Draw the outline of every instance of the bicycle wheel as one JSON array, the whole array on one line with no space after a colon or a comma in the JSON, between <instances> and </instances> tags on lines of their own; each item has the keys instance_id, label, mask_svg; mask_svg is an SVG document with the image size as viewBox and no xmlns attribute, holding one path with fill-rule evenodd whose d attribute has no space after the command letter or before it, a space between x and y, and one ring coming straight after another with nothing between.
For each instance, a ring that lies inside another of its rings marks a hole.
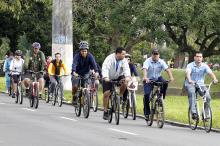
<instances>
[{"instance_id":1,"label":"bicycle wheel","mask_svg":"<svg viewBox=\"0 0 220 146\"><path fill-rule=\"evenodd\" d=\"M59 86L58 86L56 95L58 96L56 97L59 107L63 106L62 105L63 99L63 92L61 87Z\"/></svg>"},{"instance_id":2,"label":"bicycle wheel","mask_svg":"<svg viewBox=\"0 0 220 146\"><path fill-rule=\"evenodd\" d=\"M157 122L157 126L158 128L162 128L164 124L164 110L163 99L162 98L164 97L161 97L157 99L155 107L156 111L155 110L156 114Z\"/></svg>"},{"instance_id":3,"label":"bicycle wheel","mask_svg":"<svg viewBox=\"0 0 220 146\"><path fill-rule=\"evenodd\" d=\"M131 94L131 102L132 108L131 106L132 119L135 120L136 120L136 98L133 92Z\"/></svg>"},{"instance_id":4,"label":"bicycle wheel","mask_svg":"<svg viewBox=\"0 0 220 146\"><path fill-rule=\"evenodd\" d=\"M128 117L129 109L129 105L130 105L128 97L127 97L125 101L123 103L122 107L122 111L124 118L127 118Z\"/></svg>"},{"instance_id":5,"label":"bicycle wheel","mask_svg":"<svg viewBox=\"0 0 220 146\"><path fill-rule=\"evenodd\" d=\"M195 130L196 129L199 122L199 118L195 119L192 118L191 109L189 106L188 111L188 117L189 127L193 130Z\"/></svg>"},{"instance_id":6,"label":"bicycle wheel","mask_svg":"<svg viewBox=\"0 0 220 146\"><path fill-rule=\"evenodd\" d=\"M92 95L91 93L92 97L92 107L94 112L97 112L98 106L98 95L96 90Z\"/></svg>"},{"instance_id":7,"label":"bicycle wheel","mask_svg":"<svg viewBox=\"0 0 220 146\"><path fill-rule=\"evenodd\" d=\"M85 89L83 94L84 100L83 101L84 105L83 103L83 109L84 117L87 118L89 117L90 107L90 97L89 93L87 89Z\"/></svg>"},{"instance_id":8,"label":"bicycle wheel","mask_svg":"<svg viewBox=\"0 0 220 146\"><path fill-rule=\"evenodd\" d=\"M20 82L18 85L18 91L17 89L19 98L19 104L22 104L23 102L23 91L22 84Z\"/></svg>"},{"instance_id":9,"label":"bicycle wheel","mask_svg":"<svg viewBox=\"0 0 220 146\"><path fill-rule=\"evenodd\" d=\"M207 112L203 110L202 117L204 127L206 132L209 133L211 131L212 125L212 111L210 106L208 106L206 110L207 110Z\"/></svg>"},{"instance_id":10,"label":"bicycle wheel","mask_svg":"<svg viewBox=\"0 0 220 146\"><path fill-rule=\"evenodd\" d=\"M51 98L52 102L52 105L55 106L57 98L57 94L56 96L57 92L57 85L54 89L54 90L52 94L52 100Z\"/></svg>"},{"instance_id":11,"label":"bicycle wheel","mask_svg":"<svg viewBox=\"0 0 220 146\"><path fill-rule=\"evenodd\" d=\"M33 107L34 99L33 98L33 94L32 85L29 90L29 99L30 107Z\"/></svg>"},{"instance_id":12,"label":"bicycle wheel","mask_svg":"<svg viewBox=\"0 0 220 146\"><path fill-rule=\"evenodd\" d=\"M108 123L111 123L112 122L113 112L113 102L112 98L113 100L113 96L112 94L109 98L108 105Z\"/></svg>"},{"instance_id":13,"label":"bicycle wheel","mask_svg":"<svg viewBox=\"0 0 220 146\"><path fill-rule=\"evenodd\" d=\"M37 109L39 104L39 91L37 87L35 85L35 94L33 99L34 101L34 108Z\"/></svg>"},{"instance_id":14,"label":"bicycle wheel","mask_svg":"<svg viewBox=\"0 0 220 146\"><path fill-rule=\"evenodd\" d=\"M15 96L15 103L18 103L19 97L19 93L20 95L18 85L17 83L17 92Z\"/></svg>"},{"instance_id":15,"label":"bicycle wheel","mask_svg":"<svg viewBox=\"0 0 220 146\"><path fill-rule=\"evenodd\" d=\"M50 99L49 95L50 95L49 89L50 91L49 86L46 90L45 88L45 99L46 103L49 103Z\"/></svg>"},{"instance_id":16,"label":"bicycle wheel","mask_svg":"<svg viewBox=\"0 0 220 146\"><path fill-rule=\"evenodd\" d=\"M116 125L119 125L120 113L120 97L117 95L116 94L115 101L115 111L114 109L115 113L115 119Z\"/></svg>"},{"instance_id":17,"label":"bicycle wheel","mask_svg":"<svg viewBox=\"0 0 220 146\"><path fill-rule=\"evenodd\" d=\"M75 107L75 113L78 118L81 114L81 97L82 99L81 94L77 94L77 93L75 94L79 96L76 97L76 103L77 103ZM80 92L82 91L78 91L76 92Z\"/></svg>"},{"instance_id":18,"label":"bicycle wheel","mask_svg":"<svg viewBox=\"0 0 220 146\"><path fill-rule=\"evenodd\" d=\"M151 110L150 111L149 120L146 121L148 126L151 126L153 123L155 110L154 103L155 105L154 101L154 97L151 97L150 102L150 108Z\"/></svg>"}]
</instances>

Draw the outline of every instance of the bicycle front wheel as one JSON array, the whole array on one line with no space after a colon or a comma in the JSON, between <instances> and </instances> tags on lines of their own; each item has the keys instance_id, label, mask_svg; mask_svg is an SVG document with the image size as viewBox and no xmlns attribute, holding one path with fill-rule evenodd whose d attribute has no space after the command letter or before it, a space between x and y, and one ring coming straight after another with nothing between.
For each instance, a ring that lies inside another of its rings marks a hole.
<instances>
[{"instance_id":1,"label":"bicycle front wheel","mask_svg":"<svg viewBox=\"0 0 220 146\"><path fill-rule=\"evenodd\" d=\"M32 85L29 90L29 99L30 107L33 107L34 99L33 95L33 91L32 88L33 90Z\"/></svg>"},{"instance_id":2,"label":"bicycle front wheel","mask_svg":"<svg viewBox=\"0 0 220 146\"><path fill-rule=\"evenodd\" d=\"M76 98L75 112L75 113L78 118L81 114L81 104L82 106L81 101L81 97L82 99L81 95L76 93L76 95L80 95L74 98ZM78 90L77 92L79 92Z\"/></svg>"},{"instance_id":3,"label":"bicycle front wheel","mask_svg":"<svg viewBox=\"0 0 220 146\"><path fill-rule=\"evenodd\" d=\"M164 124L164 106L162 96L160 99L159 97L157 101L156 102L156 107L155 105L156 112L155 110L156 114L157 122L157 126L158 128L162 128Z\"/></svg>"},{"instance_id":4,"label":"bicycle front wheel","mask_svg":"<svg viewBox=\"0 0 220 146\"><path fill-rule=\"evenodd\" d=\"M23 93L22 84L20 82L18 85L18 89L17 92L18 90L19 103L20 104L24 103L23 102Z\"/></svg>"},{"instance_id":5,"label":"bicycle front wheel","mask_svg":"<svg viewBox=\"0 0 220 146\"><path fill-rule=\"evenodd\" d=\"M202 114L203 124L206 132L209 133L211 131L212 125L212 113L211 108L209 105L205 110L205 107Z\"/></svg>"},{"instance_id":6,"label":"bicycle front wheel","mask_svg":"<svg viewBox=\"0 0 220 146\"><path fill-rule=\"evenodd\" d=\"M89 117L90 107L90 97L89 93L87 89L84 90L84 96L83 94L84 98L84 99L83 103L84 101L83 108L84 117L87 118Z\"/></svg>"},{"instance_id":7,"label":"bicycle front wheel","mask_svg":"<svg viewBox=\"0 0 220 146\"><path fill-rule=\"evenodd\" d=\"M115 106L114 104L115 110L114 109L115 112L115 119L116 125L119 125L120 113L120 97L117 95L116 96L114 102L115 100Z\"/></svg>"},{"instance_id":8,"label":"bicycle front wheel","mask_svg":"<svg viewBox=\"0 0 220 146\"><path fill-rule=\"evenodd\" d=\"M146 121L148 126L151 126L153 123L155 110L154 103L154 97L151 97L150 102L150 108L151 110L150 111L149 120Z\"/></svg>"},{"instance_id":9,"label":"bicycle front wheel","mask_svg":"<svg viewBox=\"0 0 220 146\"><path fill-rule=\"evenodd\" d=\"M195 130L196 129L199 122L199 118L195 119L192 118L191 109L189 106L188 111L188 117L189 127L193 130Z\"/></svg>"},{"instance_id":10,"label":"bicycle front wheel","mask_svg":"<svg viewBox=\"0 0 220 146\"><path fill-rule=\"evenodd\" d=\"M135 120L136 120L136 98L134 94L136 94L132 92L131 95L131 102L132 108L131 106L132 119Z\"/></svg>"},{"instance_id":11,"label":"bicycle front wheel","mask_svg":"<svg viewBox=\"0 0 220 146\"><path fill-rule=\"evenodd\" d=\"M19 87L17 85L17 92L15 96L15 103L18 103L19 97L19 93L20 95L19 91Z\"/></svg>"},{"instance_id":12,"label":"bicycle front wheel","mask_svg":"<svg viewBox=\"0 0 220 146\"><path fill-rule=\"evenodd\" d=\"M63 91L61 87L59 87L58 86L56 95L57 97L56 96L59 107L63 106L62 105L63 99Z\"/></svg>"},{"instance_id":13,"label":"bicycle front wheel","mask_svg":"<svg viewBox=\"0 0 220 146\"><path fill-rule=\"evenodd\" d=\"M92 103L93 111L96 112L97 112L98 106L98 95L96 90L92 95L91 93L92 97Z\"/></svg>"},{"instance_id":14,"label":"bicycle front wheel","mask_svg":"<svg viewBox=\"0 0 220 146\"><path fill-rule=\"evenodd\" d=\"M113 99L112 101L113 97L114 96L110 96L109 98L108 105L108 123L111 123L112 122L113 112Z\"/></svg>"}]
</instances>

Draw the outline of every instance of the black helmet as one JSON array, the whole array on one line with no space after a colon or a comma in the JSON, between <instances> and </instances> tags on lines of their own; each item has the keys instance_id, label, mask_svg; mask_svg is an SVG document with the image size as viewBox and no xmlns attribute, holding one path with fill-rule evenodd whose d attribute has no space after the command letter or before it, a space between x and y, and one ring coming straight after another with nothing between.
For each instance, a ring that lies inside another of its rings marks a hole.
<instances>
[{"instance_id":1,"label":"black helmet","mask_svg":"<svg viewBox=\"0 0 220 146\"><path fill-rule=\"evenodd\" d=\"M22 56L22 51L20 50L16 50L15 53L16 56Z\"/></svg>"}]
</instances>

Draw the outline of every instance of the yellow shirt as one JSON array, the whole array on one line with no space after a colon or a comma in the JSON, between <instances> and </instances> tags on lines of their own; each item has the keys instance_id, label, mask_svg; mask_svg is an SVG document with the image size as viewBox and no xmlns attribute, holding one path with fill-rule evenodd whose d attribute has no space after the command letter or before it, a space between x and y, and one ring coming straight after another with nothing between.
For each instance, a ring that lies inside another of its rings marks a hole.
<instances>
[{"instance_id":1,"label":"yellow shirt","mask_svg":"<svg viewBox=\"0 0 220 146\"><path fill-rule=\"evenodd\" d=\"M52 62L49 64L48 71L49 75L55 75L55 67L53 63ZM64 74L67 74L67 70L66 65L62 62L60 66L60 71L59 75L63 75L62 74L64 70ZM59 62L56 61L57 66L59 66Z\"/></svg>"}]
</instances>

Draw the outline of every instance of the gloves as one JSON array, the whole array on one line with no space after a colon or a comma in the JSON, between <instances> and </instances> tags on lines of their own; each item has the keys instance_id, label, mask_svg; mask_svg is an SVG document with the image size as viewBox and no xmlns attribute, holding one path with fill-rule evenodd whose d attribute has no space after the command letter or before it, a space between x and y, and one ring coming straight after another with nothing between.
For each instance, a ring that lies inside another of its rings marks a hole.
<instances>
[{"instance_id":1,"label":"gloves","mask_svg":"<svg viewBox=\"0 0 220 146\"><path fill-rule=\"evenodd\" d=\"M107 78L104 78L105 83L106 82L109 82L110 80L110 79L106 77Z\"/></svg>"},{"instance_id":2,"label":"gloves","mask_svg":"<svg viewBox=\"0 0 220 146\"><path fill-rule=\"evenodd\" d=\"M73 72L73 76L78 77L78 74L75 72Z\"/></svg>"}]
</instances>

